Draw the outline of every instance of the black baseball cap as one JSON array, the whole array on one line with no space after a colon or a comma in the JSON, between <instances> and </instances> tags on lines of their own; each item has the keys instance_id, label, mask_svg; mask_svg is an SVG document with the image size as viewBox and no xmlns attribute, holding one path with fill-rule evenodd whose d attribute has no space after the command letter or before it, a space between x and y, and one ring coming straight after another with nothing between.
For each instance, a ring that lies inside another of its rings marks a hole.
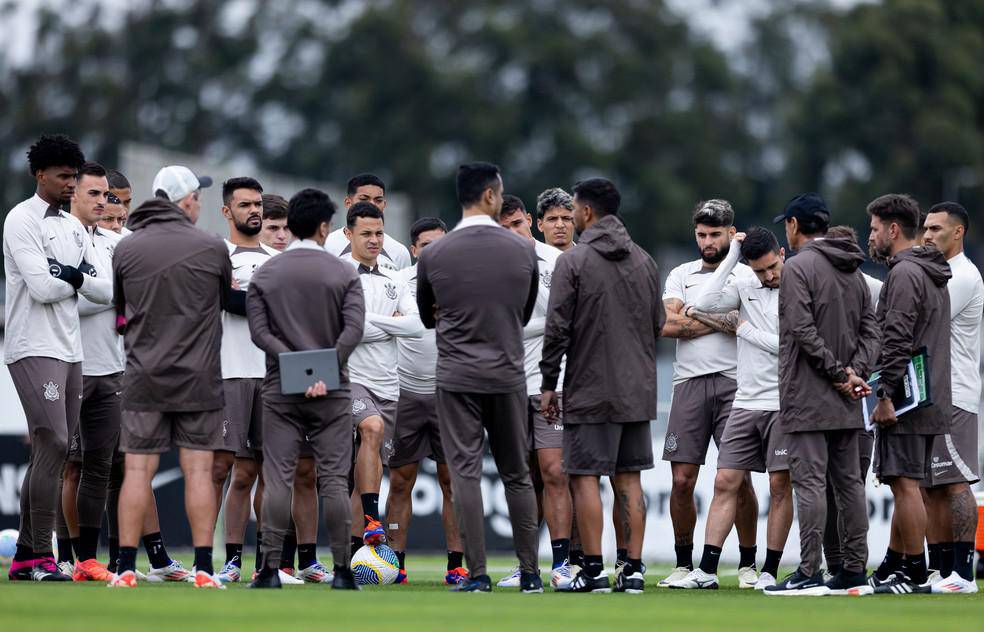
<instances>
[{"instance_id":1,"label":"black baseball cap","mask_svg":"<svg viewBox=\"0 0 984 632\"><path fill-rule=\"evenodd\" d=\"M817 192L810 192L795 196L787 204L783 213L774 218L773 223L780 223L792 218L803 219L809 219L820 217L829 221L830 213L822 197Z\"/></svg>"}]
</instances>

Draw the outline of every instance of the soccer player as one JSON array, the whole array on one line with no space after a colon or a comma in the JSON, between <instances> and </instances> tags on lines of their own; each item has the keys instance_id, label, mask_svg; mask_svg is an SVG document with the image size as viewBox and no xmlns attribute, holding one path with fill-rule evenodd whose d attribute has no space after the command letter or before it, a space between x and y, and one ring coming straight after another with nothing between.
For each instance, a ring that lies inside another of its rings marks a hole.
<instances>
[{"instance_id":1,"label":"soccer player","mask_svg":"<svg viewBox=\"0 0 984 632\"><path fill-rule=\"evenodd\" d=\"M264 193L262 197L263 207L263 224L260 236L261 242L267 246L282 252L289 244L291 240L291 234L287 225L287 211L288 205L287 200L278 195Z\"/></svg>"},{"instance_id":2,"label":"soccer player","mask_svg":"<svg viewBox=\"0 0 984 632\"><path fill-rule=\"evenodd\" d=\"M103 212L98 221L98 226L103 229L121 235L129 234L129 230L124 228L127 212L120 198L110 191Z\"/></svg>"},{"instance_id":3,"label":"soccer player","mask_svg":"<svg viewBox=\"0 0 984 632\"><path fill-rule=\"evenodd\" d=\"M389 543L399 557L401 570L397 583L406 583L406 549L412 509L412 494L420 460L429 457L437 463L437 477L443 495L442 520L446 538L448 561L444 584L455 585L469 576L463 565L463 545L454 514L449 470L445 460L438 426L435 390L437 351L435 333L426 329L420 338L397 337L399 390L393 453L389 460L390 482L385 513L388 526ZM414 222L410 232L411 253L418 259L422 250L447 234L447 226L439 218L423 218ZM414 265L402 271L402 279L410 296L415 298L417 283L417 267Z\"/></svg>"},{"instance_id":4,"label":"soccer player","mask_svg":"<svg viewBox=\"0 0 984 632\"><path fill-rule=\"evenodd\" d=\"M662 459L671 463L672 479L670 509L675 539L676 566L670 575L656 585L662 587L683 579L693 570L693 535L697 517L694 488L712 438L719 447L737 387L737 347L734 335L738 325L737 313L684 315L684 310L701 296L707 282L729 252L729 245L735 233L733 208L727 200L713 199L697 203L693 213L693 221L700 259L677 266L669 273L663 295L668 318L662 336L677 339L672 401ZM757 502L749 476L745 476L739 491L736 520L740 552L739 587L752 588L758 580L755 570L757 512ZM734 276L754 282L755 276L745 264L737 264L732 272Z\"/></svg>"},{"instance_id":5,"label":"soccer player","mask_svg":"<svg viewBox=\"0 0 984 632\"><path fill-rule=\"evenodd\" d=\"M132 186L126 177L119 170L109 169L107 175L110 187L110 194L118 199L120 205L123 209L123 213L121 219L121 223L124 227L130 210L132 201Z\"/></svg>"},{"instance_id":6,"label":"soccer player","mask_svg":"<svg viewBox=\"0 0 984 632\"><path fill-rule=\"evenodd\" d=\"M747 234L737 233L725 259L708 280L703 295L684 314L699 310L713 314L739 309L737 393L721 441L714 492L707 519L704 549L700 565L682 580L670 583L670 588L699 589L718 589L717 569L722 547L734 524L738 491L747 473L768 471L770 487L766 560L755 588L762 589L775 584L780 560L792 520L792 494L788 468L788 445L779 421L778 352L779 348L778 291L785 254L772 232L763 228L753 228ZM741 255L747 262L757 278L735 277L732 273Z\"/></svg>"},{"instance_id":7,"label":"soccer player","mask_svg":"<svg viewBox=\"0 0 984 632\"><path fill-rule=\"evenodd\" d=\"M930 568L938 570L940 581L933 583L933 593L972 593L978 591L973 574L974 537L977 526L976 504L970 485L979 481L978 444L978 413L981 397L980 357L982 316L984 312L984 282L978 269L964 254L964 239L969 229L969 215L964 207L954 202L944 202L930 207L925 220L925 245L938 248L947 259L952 275L947 285L950 298L951 331L950 335L952 402L952 418L949 434L934 438L932 460L924 484L928 497L927 539L931 558L935 549L939 558L936 565L930 563Z\"/></svg>"},{"instance_id":8,"label":"soccer player","mask_svg":"<svg viewBox=\"0 0 984 632\"><path fill-rule=\"evenodd\" d=\"M572 517L573 511L569 480L562 467L563 429L562 414L550 423L542 416L540 395L541 375L539 365L542 358L544 332L553 271L561 251L534 239L531 231L532 219L520 198L508 194L503 196L503 204L498 220L500 225L533 243L537 259L540 281L535 308L529 323L524 328L524 344L528 402L527 410L532 452L531 461L538 468L543 487L540 512L547 523L553 556L551 584L557 591L568 588L573 577L571 565L569 561ZM501 580L497 585L503 587L519 585L520 573L518 568L514 574ZM563 377L558 380L558 408L562 410L561 397ZM554 211L550 217L562 216Z\"/></svg>"},{"instance_id":9,"label":"soccer player","mask_svg":"<svg viewBox=\"0 0 984 632\"><path fill-rule=\"evenodd\" d=\"M420 338L424 330L413 299L401 277L392 270L380 268L380 260L385 241L383 213L374 203L357 202L348 208L344 235L350 240L350 251L342 255L358 272L365 295L365 324L362 341L353 352L349 362L352 399L352 421L359 440L354 467L354 493L359 495L364 521L361 530L358 522L353 523L352 541L353 553L364 544L371 545L385 542L386 536L379 515L379 494L384 466L392 455L399 394L397 337Z\"/></svg>"},{"instance_id":10,"label":"soccer player","mask_svg":"<svg viewBox=\"0 0 984 632\"><path fill-rule=\"evenodd\" d=\"M164 167L155 179L157 197L141 204L127 220L134 233L121 240L114 254L114 297L117 313L125 316L127 365L124 377L121 449L126 455L126 471L119 503L120 541L119 576L108 585L115 587L136 587L136 546L151 496L151 481L159 466L159 454L178 446L185 483L185 502L195 548L196 588L225 588L213 574L212 545L217 509L212 479L213 451L222 447L223 397L220 356L221 338L221 311L228 304L233 272L225 242L193 227L197 190L205 183L185 167ZM189 201L184 209L169 200Z\"/></svg>"},{"instance_id":11,"label":"soccer player","mask_svg":"<svg viewBox=\"0 0 984 632\"><path fill-rule=\"evenodd\" d=\"M442 442L451 475L455 512L465 545L465 556L471 577L454 587L459 592L490 592L492 584L486 569L482 488L485 431L505 490L514 542L522 573L520 591L535 594L543 590L537 567L537 510L535 493L530 479L526 387L522 331L534 309L540 279L533 245L499 226L494 219L501 211L503 186L498 166L483 162L460 165L455 185L463 217L452 233L425 248L417 264L417 305L425 327L438 330L437 405Z\"/></svg>"},{"instance_id":12,"label":"soccer player","mask_svg":"<svg viewBox=\"0 0 984 632\"><path fill-rule=\"evenodd\" d=\"M900 569L884 582L873 579L875 593L905 594L930 591L930 585L923 587L928 577L924 548L927 515L919 486L930 470L932 451L935 438L949 433L951 420L950 338L950 299L946 285L952 274L943 254L937 249L914 245L921 210L915 200L906 195L888 194L875 199L866 207L871 220L870 246L881 260L888 263L889 269L876 313L882 333L879 382L876 394L879 401L869 416L878 427L876 449L879 457L875 466L880 480L890 485L895 502L893 519L901 537L903 558ZM894 400L904 399L903 380L912 357L924 347L930 358L928 379L931 403L897 417Z\"/></svg>"},{"instance_id":13,"label":"soccer player","mask_svg":"<svg viewBox=\"0 0 984 632\"><path fill-rule=\"evenodd\" d=\"M858 434L863 425L859 399L871 392L865 380L877 357L879 334L875 321L868 288L858 268L864 260L864 254L852 239L825 238L831 215L821 197L814 192L793 197L775 223L784 222L788 246L799 254L786 262L781 273L779 297L779 362L780 426L787 434L790 472L798 514L801 551L800 567L782 582L764 589L766 595L825 595L835 591L841 593L865 583L864 570L867 557L867 507L860 461ZM820 570L826 513L828 479L834 489L842 524L841 536L844 560L841 572L826 583Z\"/></svg>"},{"instance_id":14,"label":"soccer player","mask_svg":"<svg viewBox=\"0 0 984 632\"><path fill-rule=\"evenodd\" d=\"M364 320L364 298L357 274L351 266L323 252L335 206L326 193L306 188L295 195L289 203L288 224L295 239L285 251L259 268L251 279L247 304L249 326L253 342L267 354L267 372L263 385L264 433L263 567L251 585L255 588L279 588L283 538L291 515L290 494L302 444L310 443L317 462L317 479L334 560L332 589L359 590L349 566L349 548L347 540L351 519L347 480L352 454L351 400L346 363L362 335ZM278 355L284 352L336 348L340 367L340 389L327 391L322 381L311 386L303 396L282 394Z\"/></svg>"},{"instance_id":15,"label":"soccer player","mask_svg":"<svg viewBox=\"0 0 984 632\"><path fill-rule=\"evenodd\" d=\"M547 244L563 252L571 249L574 245L573 201L569 193L560 188L551 188L544 191L538 196L536 205L538 230L542 233Z\"/></svg>"},{"instance_id":16,"label":"soccer player","mask_svg":"<svg viewBox=\"0 0 984 632\"><path fill-rule=\"evenodd\" d=\"M385 184L377 175L365 173L355 176L348 181L346 193L343 203L346 211L353 205L357 203L370 203L377 207L381 213L385 213L386 203L386 197ZM380 268L396 271L409 267L411 263L409 251L401 242L389 235L385 235L385 248L381 249L378 255L379 264ZM345 226L332 232L327 239L325 247L330 254L341 256L351 251L351 245L345 234Z\"/></svg>"},{"instance_id":17,"label":"soccer player","mask_svg":"<svg viewBox=\"0 0 984 632\"><path fill-rule=\"evenodd\" d=\"M649 422L656 417L656 340L667 316L660 300L660 283L656 264L648 254L631 240L619 215L620 194L610 180L594 178L574 184L575 225L581 237L580 246L563 254L557 261L552 280L543 349L541 409L547 423L559 423L561 410L558 389L563 356L567 356L563 409L563 469L570 476L579 531L585 553L585 564L566 590L573 592L611 592L609 580L603 564L601 542L603 520L599 476L609 476L620 500L621 516L628 549L627 562L616 577L615 591L639 594L644 591L644 568L641 560L646 518L645 500L639 473L654 466Z\"/></svg>"}]
</instances>

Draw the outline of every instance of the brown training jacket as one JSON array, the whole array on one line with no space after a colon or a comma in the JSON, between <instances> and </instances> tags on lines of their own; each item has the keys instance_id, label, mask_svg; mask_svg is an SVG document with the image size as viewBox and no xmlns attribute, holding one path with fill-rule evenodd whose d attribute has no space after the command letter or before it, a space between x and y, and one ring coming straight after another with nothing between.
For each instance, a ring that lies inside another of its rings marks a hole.
<instances>
[{"instance_id":1,"label":"brown training jacket","mask_svg":"<svg viewBox=\"0 0 984 632\"><path fill-rule=\"evenodd\" d=\"M223 240L196 228L178 206L156 197L141 204L129 217L128 226L134 232L119 241L113 258L114 299L118 313L125 314L127 321L125 339L126 359L122 409L138 411L194 412L220 409L224 403L220 368L221 310L231 284L231 262Z\"/></svg>"},{"instance_id":2,"label":"brown training jacket","mask_svg":"<svg viewBox=\"0 0 984 632\"><path fill-rule=\"evenodd\" d=\"M566 371L563 388L563 420L565 424L638 422L655 419L657 414L656 370L656 343L666 319L657 266L649 254L633 242L620 218L611 214L602 218L583 233L578 245L558 258L552 277L541 364L542 390L556 390L562 358L566 355Z\"/></svg>"},{"instance_id":3,"label":"brown training jacket","mask_svg":"<svg viewBox=\"0 0 984 632\"><path fill-rule=\"evenodd\" d=\"M845 368L850 367L860 376L867 378L878 356L879 332L872 307L871 296L859 267L866 257L854 240L826 238L809 242L784 265L780 282L779 307L780 349L779 358L780 420L786 432L842 430L863 428L861 401L841 396L832 383L846 381Z\"/></svg>"},{"instance_id":4,"label":"brown training jacket","mask_svg":"<svg viewBox=\"0 0 984 632\"><path fill-rule=\"evenodd\" d=\"M898 417L899 422L884 429L885 433L908 434L944 434L949 431L951 416L950 330L950 299L947 284L951 276L950 268L943 254L934 247L916 247L900 252L889 261L889 271L879 297L877 317L882 333L881 360L881 384L886 396L891 397L901 384L902 377L912 356L924 346L928 352L930 369L930 394L933 404L905 413Z\"/></svg>"}]
</instances>

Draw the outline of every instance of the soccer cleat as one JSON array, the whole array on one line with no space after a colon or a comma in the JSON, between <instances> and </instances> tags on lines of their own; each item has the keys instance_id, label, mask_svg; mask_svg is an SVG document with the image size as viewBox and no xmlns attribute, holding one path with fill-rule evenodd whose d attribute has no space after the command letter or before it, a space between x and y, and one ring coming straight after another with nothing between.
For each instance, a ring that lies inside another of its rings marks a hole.
<instances>
[{"instance_id":1,"label":"soccer cleat","mask_svg":"<svg viewBox=\"0 0 984 632\"><path fill-rule=\"evenodd\" d=\"M567 559L562 564L551 570L551 585L554 590L564 590L568 588L573 580L575 572Z\"/></svg>"},{"instance_id":2,"label":"soccer cleat","mask_svg":"<svg viewBox=\"0 0 984 632\"><path fill-rule=\"evenodd\" d=\"M380 521L373 519L369 516L365 514L366 526L363 535L363 541L365 545L373 546L386 543L386 534Z\"/></svg>"},{"instance_id":3,"label":"soccer cleat","mask_svg":"<svg viewBox=\"0 0 984 632\"><path fill-rule=\"evenodd\" d=\"M525 572L521 574L520 587L521 593L526 594L544 593L542 581L537 573L529 573Z\"/></svg>"},{"instance_id":4,"label":"soccer cleat","mask_svg":"<svg viewBox=\"0 0 984 632\"><path fill-rule=\"evenodd\" d=\"M740 567L738 570L739 589L752 589L756 585L758 578L755 566Z\"/></svg>"},{"instance_id":5,"label":"soccer cleat","mask_svg":"<svg viewBox=\"0 0 984 632\"><path fill-rule=\"evenodd\" d=\"M90 560L80 561L76 564L72 579L77 582L90 581L109 582L112 578L112 573L102 564L95 559L88 559Z\"/></svg>"},{"instance_id":6,"label":"soccer cleat","mask_svg":"<svg viewBox=\"0 0 984 632\"><path fill-rule=\"evenodd\" d=\"M804 574L797 570L782 581L771 587L764 588L763 593L770 596L824 596L829 594L829 588L824 584L822 576L819 572L811 577Z\"/></svg>"},{"instance_id":7,"label":"soccer cleat","mask_svg":"<svg viewBox=\"0 0 984 632\"><path fill-rule=\"evenodd\" d=\"M334 570L334 577L332 581L332 589L347 590L361 590L351 570L347 567L342 567L336 566Z\"/></svg>"},{"instance_id":8,"label":"soccer cleat","mask_svg":"<svg viewBox=\"0 0 984 632\"><path fill-rule=\"evenodd\" d=\"M823 569L821 572L824 583L827 583L831 581L835 576L835 575L831 573L828 569Z\"/></svg>"},{"instance_id":9,"label":"soccer cleat","mask_svg":"<svg viewBox=\"0 0 984 632\"><path fill-rule=\"evenodd\" d=\"M72 581L71 576L62 573L55 562L54 558L49 557L36 560L31 572L31 580L38 582L67 582Z\"/></svg>"},{"instance_id":10,"label":"soccer cleat","mask_svg":"<svg viewBox=\"0 0 984 632\"><path fill-rule=\"evenodd\" d=\"M896 595L919 594L927 594L931 592L931 586L928 584L918 584L913 581L903 572L897 571L889 582L881 584L873 590L873 594L889 594Z\"/></svg>"},{"instance_id":11,"label":"soccer cleat","mask_svg":"<svg viewBox=\"0 0 984 632\"><path fill-rule=\"evenodd\" d=\"M502 588L514 588L520 586L521 573L519 568L517 567L507 576L503 578L496 583L496 586Z\"/></svg>"},{"instance_id":12,"label":"soccer cleat","mask_svg":"<svg viewBox=\"0 0 984 632\"><path fill-rule=\"evenodd\" d=\"M134 572L138 581L148 581L148 576L139 570L139 569L135 569Z\"/></svg>"},{"instance_id":13,"label":"soccer cleat","mask_svg":"<svg viewBox=\"0 0 984 632\"><path fill-rule=\"evenodd\" d=\"M488 575L480 575L472 578L466 578L449 590L452 592L465 592L488 593L492 591L491 580Z\"/></svg>"},{"instance_id":14,"label":"soccer cleat","mask_svg":"<svg viewBox=\"0 0 984 632\"><path fill-rule=\"evenodd\" d=\"M27 560L23 561L11 561L9 570L8 571L8 581L31 581L32 577L32 569L37 560Z\"/></svg>"},{"instance_id":15,"label":"soccer cleat","mask_svg":"<svg viewBox=\"0 0 984 632\"><path fill-rule=\"evenodd\" d=\"M62 561L57 563L58 570L62 573L70 577L74 577L75 566L75 562L66 561Z\"/></svg>"},{"instance_id":16,"label":"soccer cleat","mask_svg":"<svg viewBox=\"0 0 984 632\"><path fill-rule=\"evenodd\" d=\"M614 592L623 592L629 594L643 594L645 582L643 572L635 571L629 573L623 568L621 573L616 576Z\"/></svg>"},{"instance_id":17,"label":"soccer cleat","mask_svg":"<svg viewBox=\"0 0 984 632\"><path fill-rule=\"evenodd\" d=\"M671 582L680 581L688 576L692 569L685 567L675 567L669 576L661 580L657 583L657 587L668 587Z\"/></svg>"},{"instance_id":18,"label":"soccer cleat","mask_svg":"<svg viewBox=\"0 0 984 632\"><path fill-rule=\"evenodd\" d=\"M584 568L575 577L568 588L564 590L558 590L558 592L585 593L611 593L611 587L607 573L603 569L597 577L590 577Z\"/></svg>"},{"instance_id":19,"label":"soccer cleat","mask_svg":"<svg viewBox=\"0 0 984 632\"><path fill-rule=\"evenodd\" d=\"M829 594L834 595L858 595L868 591L861 590L869 587L866 582L866 577L864 572L856 573L852 573L842 570L831 579L824 584L829 590Z\"/></svg>"},{"instance_id":20,"label":"soccer cleat","mask_svg":"<svg viewBox=\"0 0 984 632\"><path fill-rule=\"evenodd\" d=\"M464 567L459 567L454 569L447 571L444 581L445 585L453 586L458 584L469 577L468 571Z\"/></svg>"},{"instance_id":21,"label":"soccer cleat","mask_svg":"<svg viewBox=\"0 0 984 632\"><path fill-rule=\"evenodd\" d=\"M675 589L704 589L717 590L719 587L718 579L716 574L711 574L704 572L701 568L696 568L684 578L670 583L668 588Z\"/></svg>"},{"instance_id":22,"label":"soccer cleat","mask_svg":"<svg viewBox=\"0 0 984 632\"><path fill-rule=\"evenodd\" d=\"M215 575L211 575L203 571L198 571L195 573L194 584L195 588L210 589L224 589L226 588L219 579Z\"/></svg>"},{"instance_id":23,"label":"soccer cleat","mask_svg":"<svg viewBox=\"0 0 984 632\"><path fill-rule=\"evenodd\" d=\"M282 584L279 578L279 573L275 572L271 569L263 568L247 587L251 589L282 589Z\"/></svg>"},{"instance_id":24,"label":"soccer cleat","mask_svg":"<svg viewBox=\"0 0 984 632\"><path fill-rule=\"evenodd\" d=\"M136 575L134 571L126 571L116 576L115 573L107 584L107 587L114 588L136 588L138 584Z\"/></svg>"},{"instance_id":25,"label":"soccer cleat","mask_svg":"<svg viewBox=\"0 0 984 632\"><path fill-rule=\"evenodd\" d=\"M332 572L320 562L316 561L306 568L301 570L298 575L301 580L308 583L323 583L328 584L332 583L334 577Z\"/></svg>"},{"instance_id":26,"label":"soccer cleat","mask_svg":"<svg viewBox=\"0 0 984 632\"><path fill-rule=\"evenodd\" d=\"M279 570L288 575L294 577L296 577L297 574L294 568L290 567L283 567L279 569ZM255 570L254 573L255 575Z\"/></svg>"},{"instance_id":27,"label":"soccer cleat","mask_svg":"<svg viewBox=\"0 0 984 632\"><path fill-rule=\"evenodd\" d=\"M221 583L230 583L239 582L241 578L241 568L233 562L239 558L238 557L227 562L216 576Z\"/></svg>"},{"instance_id":28,"label":"soccer cleat","mask_svg":"<svg viewBox=\"0 0 984 632\"><path fill-rule=\"evenodd\" d=\"M294 575L288 574L281 568L278 572L279 578L282 584L286 586L299 585L305 585L305 580L295 577Z\"/></svg>"},{"instance_id":29,"label":"soccer cleat","mask_svg":"<svg viewBox=\"0 0 984 632\"><path fill-rule=\"evenodd\" d=\"M146 574L146 581L151 583L174 582L183 582L194 581L193 576L179 561L172 560L167 566L160 568L155 568L151 567Z\"/></svg>"},{"instance_id":30,"label":"soccer cleat","mask_svg":"<svg viewBox=\"0 0 984 632\"><path fill-rule=\"evenodd\" d=\"M936 583L944 579L938 570L931 570L928 575L926 583L931 585Z\"/></svg>"},{"instance_id":31,"label":"soccer cleat","mask_svg":"<svg viewBox=\"0 0 984 632\"><path fill-rule=\"evenodd\" d=\"M777 582L775 577L770 573L764 572L760 574L758 579L754 587L755 590L763 590L768 587L776 585Z\"/></svg>"},{"instance_id":32,"label":"soccer cleat","mask_svg":"<svg viewBox=\"0 0 984 632\"><path fill-rule=\"evenodd\" d=\"M399 569L397 576L393 583L399 585L409 585L408 577L405 569Z\"/></svg>"},{"instance_id":33,"label":"soccer cleat","mask_svg":"<svg viewBox=\"0 0 984 632\"><path fill-rule=\"evenodd\" d=\"M976 582L967 580L954 571L951 575L931 585L931 592L934 594L970 594L977 593L979 589Z\"/></svg>"},{"instance_id":34,"label":"soccer cleat","mask_svg":"<svg viewBox=\"0 0 984 632\"><path fill-rule=\"evenodd\" d=\"M867 580L868 586L874 589L878 588L879 586L891 584L895 577L895 572L893 572L883 579L879 577L876 571L869 576Z\"/></svg>"}]
</instances>

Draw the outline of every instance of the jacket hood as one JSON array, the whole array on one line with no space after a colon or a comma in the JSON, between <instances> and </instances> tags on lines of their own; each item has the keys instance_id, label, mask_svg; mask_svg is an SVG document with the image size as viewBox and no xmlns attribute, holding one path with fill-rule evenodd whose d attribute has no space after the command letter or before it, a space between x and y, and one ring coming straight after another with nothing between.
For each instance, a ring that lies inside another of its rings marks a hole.
<instances>
[{"instance_id":1,"label":"jacket hood","mask_svg":"<svg viewBox=\"0 0 984 632\"><path fill-rule=\"evenodd\" d=\"M901 261L910 261L920 266L936 286L942 286L946 285L952 274L945 257L938 249L932 247L916 246L898 253L890 262L890 267Z\"/></svg>"},{"instance_id":2,"label":"jacket hood","mask_svg":"<svg viewBox=\"0 0 984 632\"><path fill-rule=\"evenodd\" d=\"M595 224L584 232L579 242L590 247L609 260L621 260L627 258L631 251L632 241L621 219L613 214L598 219Z\"/></svg>"},{"instance_id":3,"label":"jacket hood","mask_svg":"<svg viewBox=\"0 0 984 632\"><path fill-rule=\"evenodd\" d=\"M186 214L175 204L162 198L152 198L139 205L129 216L127 222L127 228L135 231L153 223L180 221L190 222Z\"/></svg>"},{"instance_id":4,"label":"jacket hood","mask_svg":"<svg viewBox=\"0 0 984 632\"><path fill-rule=\"evenodd\" d=\"M811 241L804 248L810 248L816 250L822 255L837 269L846 272L853 272L858 269L865 259L864 253L853 239L845 238L824 238Z\"/></svg>"}]
</instances>

